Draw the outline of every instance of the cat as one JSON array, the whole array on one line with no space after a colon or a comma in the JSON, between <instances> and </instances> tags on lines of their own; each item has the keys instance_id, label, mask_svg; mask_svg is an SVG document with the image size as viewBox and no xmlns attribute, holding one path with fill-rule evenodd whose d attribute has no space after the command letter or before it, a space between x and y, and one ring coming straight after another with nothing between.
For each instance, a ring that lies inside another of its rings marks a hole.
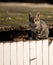
<instances>
[{"instance_id":1,"label":"cat","mask_svg":"<svg viewBox=\"0 0 53 65\"><path fill-rule=\"evenodd\" d=\"M33 15L31 14L33 13L29 13L29 24L31 32L31 35L32 39L39 39L48 38L49 32L48 26L47 26L46 22L40 19L40 15L38 11L35 16Z\"/></svg>"}]
</instances>

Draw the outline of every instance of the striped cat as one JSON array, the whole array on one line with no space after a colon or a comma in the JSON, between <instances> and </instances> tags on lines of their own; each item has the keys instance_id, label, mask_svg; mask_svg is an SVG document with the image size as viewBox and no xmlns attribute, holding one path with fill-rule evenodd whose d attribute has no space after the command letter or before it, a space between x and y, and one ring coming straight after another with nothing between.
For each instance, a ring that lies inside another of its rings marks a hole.
<instances>
[{"instance_id":1,"label":"striped cat","mask_svg":"<svg viewBox=\"0 0 53 65\"><path fill-rule=\"evenodd\" d=\"M29 15L29 24L31 32L31 35L32 39L39 39L48 38L49 32L48 26L47 26L46 22L40 19L40 16L39 11L34 17L30 12Z\"/></svg>"}]
</instances>

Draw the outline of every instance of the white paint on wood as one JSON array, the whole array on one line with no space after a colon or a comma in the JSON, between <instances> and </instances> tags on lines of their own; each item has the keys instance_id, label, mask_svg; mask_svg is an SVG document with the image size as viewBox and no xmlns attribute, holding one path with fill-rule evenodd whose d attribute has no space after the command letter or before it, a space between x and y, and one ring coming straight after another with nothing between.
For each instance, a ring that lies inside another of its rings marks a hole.
<instances>
[{"instance_id":1,"label":"white paint on wood","mask_svg":"<svg viewBox=\"0 0 53 65\"><path fill-rule=\"evenodd\" d=\"M16 65L16 42L12 42L11 45L11 65Z\"/></svg>"},{"instance_id":2,"label":"white paint on wood","mask_svg":"<svg viewBox=\"0 0 53 65\"><path fill-rule=\"evenodd\" d=\"M36 46L35 41L30 41L30 59L36 58Z\"/></svg>"},{"instance_id":3,"label":"white paint on wood","mask_svg":"<svg viewBox=\"0 0 53 65\"><path fill-rule=\"evenodd\" d=\"M4 43L4 65L10 65L10 43Z\"/></svg>"},{"instance_id":4,"label":"white paint on wood","mask_svg":"<svg viewBox=\"0 0 53 65\"><path fill-rule=\"evenodd\" d=\"M43 41L41 40L40 41L24 41L24 42L23 41L20 41L20 42L12 42L11 44L10 42L7 43L7 42L6 43L0 43L0 65L53 65L53 41L49 47L49 52L48 52L48 40L43 40ZM48 53L49 53L49 56L48 56ZM49 59L49 62L48 62L48 59ZM49 57L49 58L48 58Z\"/></svg>"},{"instance_id":5,"label":"white paint on wood","mask_svg":"<svg viewBox=\"0 0 53 65\"><path fill-rule=\"evenodd\" d=\"M23 41L19 41L21 42L17 42L17 65L23 65L24 60L23 57L24 59L23 54L24 53L23 50L24 45L23 47Z\"/></svg>"},{"instance_id":6,"label":"white paint on wood","mask_svg":"<svg viewBox=\"0 0 53 65\"><path fill-rule=\"evenodd\" d=\"M0 43L0 65L3 65L3 43Z\"/></svg>"},{"instance_id":7,"label":"white paint on wood","mask_svg":"<svg viewBox=\"0 0 53 65\"><path fill-rule=\"evenodd\" d=\"M49 65L53 65L53 40L49 47Z\"/></svg>"},{"instance_id":8,"label":"white paint on wood","mask_svg":"<svg viewBox=\"0 0 53 65\"><path fill-rule=\"evenodd\" d=\"M31 65L37 65L37 59L31 61Z\"/></svg>"},{"instance_id":9,"label":"white paint on wood","mask_svg":"<svg viewBox=\"0 0 53 65\"><path fill-rule=\"evenodd\" d=\"M34 41L30 41L30 61L31 65L36 65L36 58L37 60L36 53L37 49L36 48L36 44L38 44Z\"/></svg>"},{"instance_id":10,"label":"white paint on wood","mask_svg":"<svg viewBox=\"0 0 53 65\"><path fill-rule=\"evenodd\" d=\"M48 40L43 40L43 65L48 65Z\"/></svg>"},{"instance_id":11,"label":"white paint on wood","mask_svg":"<svg viewBox=\"0 0 53 65\"><path fill-rule=\"evenodd\" d=\"M42 65L42 44L43 44L41 40L39 41L37 41L37 65Z\"/></svg>"},{"instance_id":12,"label":"white paint on wood","mask_svg":"<svg viewBox=\"0 0 53 65\"><path fill-rule=\"evenodd\" d=\"M24 42L24 65L29 65L29 41L25 41L27 42Z\"/></svg>"}]
</instances>

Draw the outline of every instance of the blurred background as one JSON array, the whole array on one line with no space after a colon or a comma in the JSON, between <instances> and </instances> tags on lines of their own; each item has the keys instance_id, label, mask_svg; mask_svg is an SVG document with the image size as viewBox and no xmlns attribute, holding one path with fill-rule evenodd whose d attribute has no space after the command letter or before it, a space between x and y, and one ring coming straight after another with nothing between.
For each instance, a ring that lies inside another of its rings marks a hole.
<instances>
[{"instance_id":1,"label":"blurred background","mask_svg":"<svg viewBox=\"0 0 53 65\"><path fill-rule=\"evenodd\" d=\"M0 2L25 2L28 3L26 2L33 3L48 3L53 4L53 0L0 0Z\"/></svg>"},{"instance_id":2,"label":"blurred background","mask_svg":"<svg viewBox=\"0 0 53 65\"><path fill-rule=\"evenodd\" d=\"M49 30L49 37L53 37L53 0L0 0L0 41L4 41L15 40L24 40L22 39L26 40L24 39L29 39L31 35L30 36L31 32L30 34L30 28L28 23L29 23L28 17L28 13L30 12L34 14L36 14L39 10L41 17L41 19L45 21L47 23Z\"/></svg>"}]
</instances>

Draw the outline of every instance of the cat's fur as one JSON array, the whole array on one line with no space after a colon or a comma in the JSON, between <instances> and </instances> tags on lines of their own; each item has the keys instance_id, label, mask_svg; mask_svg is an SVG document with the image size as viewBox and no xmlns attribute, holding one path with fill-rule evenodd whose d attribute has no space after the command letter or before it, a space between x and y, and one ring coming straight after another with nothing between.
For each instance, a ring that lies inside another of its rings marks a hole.
<instances>
[{"instance_id":1,"label":"cat's fur","mask_svg":"<svg viewBox=\"0 0 53 65\"><path fill-rule=\"evenodd\" d=\"M34 39L47 38L48 38L49 32L48 26L47 25L45 21L44 23L44 21L40 19L40 16L39 11L34 17L30 12L29 15L29 24L31 31L31 37Z\"/></svg>"}]
</instances>

